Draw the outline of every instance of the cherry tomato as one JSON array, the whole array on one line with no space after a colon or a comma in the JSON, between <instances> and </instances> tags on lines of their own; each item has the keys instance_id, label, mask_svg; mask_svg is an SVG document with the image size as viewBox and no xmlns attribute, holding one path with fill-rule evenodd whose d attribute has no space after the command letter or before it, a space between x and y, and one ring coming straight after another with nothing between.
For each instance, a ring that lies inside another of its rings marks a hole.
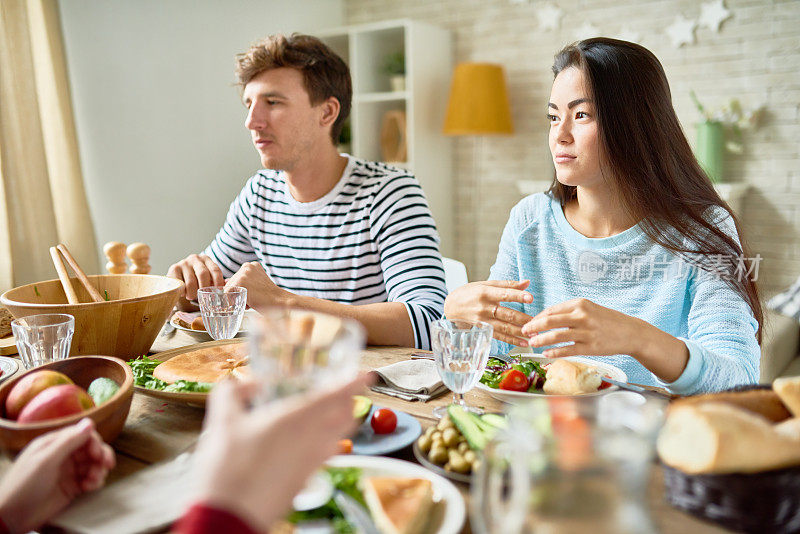
<instances>
[{"instance_id":1,"label":"cherry tomato","mask_svg":"<svg viewBox=\"0 0 800 534\"><path fill-rule=\"evenodd\" d=\"M608 388L612 385L608 382L602 381L599 387L598 386L598 391ZM610 376L606 375L605 377L607 378L611 378Z\"/></svg>"},{"instance_id":2,"label":"cherry tomato","mask_svg":"<svg viewBox=\"0 0 800 534\"><path fill-rule=\"evenodd\" d=\"M342 454L350 454L353 449L353 443L351 439L343 439L338 441L339 453Z\"/></svg>"},{"instance_id":3,"label":"cherry tomato","mask_svg":"<svg viewBox=\"0 0 800 534\"><path fill-rule=\"evenodd\" d=\"M397 416L391 409L383 408L374 412L371 419L371 427L376 434L388 434L395 431L397 424Z\"/></svg>"},{"instance_id":4,"label":"cherry tomato","mask_svg":"<svg viewBox=\"0 0 800 534\"><path fill-rule=\"evenodd\" d=\"M529 378L522 372L515 369L510 369L502 373L499 385L499 389L524 392L528 390L529 386Z\"/></svg>"}]
</instances>

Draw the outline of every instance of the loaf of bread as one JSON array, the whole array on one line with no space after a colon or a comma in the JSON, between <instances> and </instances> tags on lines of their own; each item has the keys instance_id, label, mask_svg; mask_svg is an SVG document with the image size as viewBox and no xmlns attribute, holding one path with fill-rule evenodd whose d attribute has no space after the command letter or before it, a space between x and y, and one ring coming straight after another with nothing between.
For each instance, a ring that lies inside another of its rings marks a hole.
<instances>
[{"instance_id":1,"label":"loaf of bread","mask_svg":"<svg viewBox=\"0 0 800 534\"><path fill-rule=\"evenodd\" d=\"M657 441L657 450L663 462L682 471L691 474L752 473L800 465L800 439L791 436L788 427L781 433L771 421L760 415L730 404L714 402L679 404L670 408L667 419Z\"/></svg>"},{"instance_id":2,"label":"loaf of bread","mask_svg":"<svg viewBox=\"0 0 800 534\"><path fill-rule=\"evenodd\" d=\"M800 376L794 377L777 378L773 383L773 389L789 410L794 417L800 417Z\"/></svg>"},{"instance_id":3,"label":"loaf of bread","mask_svg":"<svg viewBox=\"0 0 800 534\"><path fill-rule=\"evenodd\" d=\"M779 422L788 419L792 415L782 401L781 397L774 391L766 389L757 389L741 392L730 392L696 395L677 399L671 403L671 407L710 402L718 402L737 406L761 415L773 422Z\"/></svg>"}]
</instances>

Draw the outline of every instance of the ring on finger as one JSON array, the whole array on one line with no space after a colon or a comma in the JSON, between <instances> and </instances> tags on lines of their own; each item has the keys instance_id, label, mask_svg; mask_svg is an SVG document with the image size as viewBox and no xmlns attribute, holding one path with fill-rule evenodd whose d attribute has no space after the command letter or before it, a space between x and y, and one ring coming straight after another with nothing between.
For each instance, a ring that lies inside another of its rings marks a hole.
<instances>
[{"instance_id":1,"label":"ring on finger","mask_svg":"<svg viewBox=\"0 0 800 534\"><path fill-rule=\"evenodd\" d=\"M497 315L496 315L499 304L498 306L497 303L493 309L492 316L495 319L497 319Z\"/></svg>"}]
</instances>

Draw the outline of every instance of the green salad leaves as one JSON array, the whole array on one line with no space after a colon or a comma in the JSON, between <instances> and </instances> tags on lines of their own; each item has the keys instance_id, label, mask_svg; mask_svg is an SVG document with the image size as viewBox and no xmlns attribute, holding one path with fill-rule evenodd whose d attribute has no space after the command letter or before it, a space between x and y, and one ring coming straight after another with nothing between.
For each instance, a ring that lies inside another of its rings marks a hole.
<instances>
[{"instance_id":1,"label":"green salad leaves","mask_svg":"<svg viewBox=\"0 0 800 534\"><path fill-rule=\"evenodd\" d=\"M514 363L508 364L499 359L490 357L483 375L479 381L492 389L498 389L503 373L510 369L515 369L525 374L530 380L531 385L528 391L535 391L540 388L543 383L546 376L546 371L540 363L532 360L515 360Z\"/></svg>"},{"instance_id":2,"label":"green salad leaves","mask_svg":"<svg viewBox=\"0 0 800 534\"><path fill-rule=\"evenodd\" d=\"M294 510L286 519L292 524L320 519L330 519L336 534L355 534L356 530L346 519L334 500L330 499L325 505L312 510L299 512ZM327 471L335 488L350 496L366 508L366 502L359 487L359 482L361 475L361 469L352 467L326 467Z\"/></svg>"},{"instance_id":3,"label":"green salad leaves","mask_svg":"<svg viewBox=\"0 0 800 534\"><path fill-rule=\"evenodd\" d=\"M179 380L172 384L166 382L154 377L152 373L157 366L163 362L144 356L131 360L126 363L131 367L134 377L134 384L148 389L159 390L169 392L197 392L206 393L210 391L213 386L213 383L198 382L194 382L183 380Z\"/></svg>"}]
</instances>

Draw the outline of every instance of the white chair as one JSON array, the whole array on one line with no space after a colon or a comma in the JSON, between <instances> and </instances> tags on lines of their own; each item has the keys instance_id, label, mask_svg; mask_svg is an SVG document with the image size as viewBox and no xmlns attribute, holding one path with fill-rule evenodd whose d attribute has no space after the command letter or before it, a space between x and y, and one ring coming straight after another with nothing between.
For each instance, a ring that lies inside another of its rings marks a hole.
<instances>
[{"instance_id":1,"label":"white chair","mask_svg":"<svg viewBox=\"0 0 800 534\"><path fill-rule=\"evenodd\" d=\"M445 281L448 294L460 287L468 283L468 278L466 268L462 262L450 258L442 257L445 274Z\"/></svg>"}]
</instances>

